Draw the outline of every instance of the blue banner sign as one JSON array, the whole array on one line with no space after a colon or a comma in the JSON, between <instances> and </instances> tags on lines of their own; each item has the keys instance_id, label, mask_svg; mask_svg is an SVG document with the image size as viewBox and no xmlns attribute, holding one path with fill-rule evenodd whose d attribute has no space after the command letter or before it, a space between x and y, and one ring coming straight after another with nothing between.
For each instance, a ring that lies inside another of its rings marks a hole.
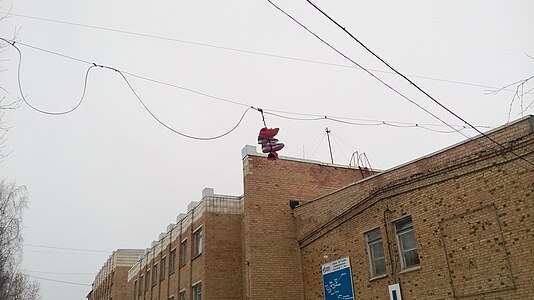
<instances>
[{"instance_id":1,"label":"blue banner sign","mask_svg":"<svg viewBox=\"0 0 534 300\"><path fill-rule=\"evenodd\" d=\"M322 270L324 294L324 300L354 300L354 295L351 270L349 257L345 257L322 265Z\"/></svg>"}]
</instances>

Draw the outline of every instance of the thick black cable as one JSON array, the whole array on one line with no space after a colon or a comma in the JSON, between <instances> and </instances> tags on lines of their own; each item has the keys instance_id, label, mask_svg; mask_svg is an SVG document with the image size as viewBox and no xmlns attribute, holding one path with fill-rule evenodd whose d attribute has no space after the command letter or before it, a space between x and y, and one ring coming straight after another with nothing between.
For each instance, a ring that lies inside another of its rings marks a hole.
<instances>
[{"instance_id":1,"label":"thick black cable","mask_svg":"<svg viewBox=\"0 0 534 300\"><path fill-rule=\"evenodd\" d=\"M300 58L287 56L255 51L222 46L185 40L148 34L116 29L105 27L78 23L51 19L47 18L17 14L10 12L0 12L9 16L13 16L30 19L55 23L81 27L131 35L175 42L207 47L224 50L276 58L281 59L303 62L324 65L347 68L358 68L351 65L346 65L327 62ZM418 75L408 74L410 77L455 84L492 89L498 89L496 87L480 84L459 81ZM394 72L372 69L368 69L374 72L390 74L395 74ZM506 89L508 91L512 90Z\"/></svg>"},{"instance_id":2,"label":"thick black cable","mask_svg":"<svg viewBox=\"0 0 534 300\"><path fill-rule=\"evenodd\" d=\"M443 109L461 121L468 126L473 129L482 136L490 141L495 144L502 149L508 151L518 158L533 166L534 166L534 163L521 156L517 154L513 151L508 149L503 145L491 137L484 133L457 114L447 107L441 103L418 85L410 79L407 76L400 72L382 58L378 54L373 51L357 38L349 31L320 8L314 3L310 0L306 0L307 2L332 22L341 29L366 50L385 65L391 70L408 82L427 97Z\"/></svg>"},{"instance_id":3,"label":"thick black cable","mask_svg":"<svg viewBox=\"0 0 534 300\"><path fill-rule=\"evenodd\" d=\"M270 0L265 0L268 2L274 7L292 20L327 46L340 55L360 68L385 86L404 99L408 101L417 107L433 117L449 127L453 130L456 129L450 125L445 121L436 115L420 105L416 102L405 95L393 87L377 76L372 72L364 67L348 56L333 46L314 32L309 29L302 23L278 6ZM463 136L468 139L470 139L470 137L461 132L458 132Z\"/></svg>"}]
</instances>

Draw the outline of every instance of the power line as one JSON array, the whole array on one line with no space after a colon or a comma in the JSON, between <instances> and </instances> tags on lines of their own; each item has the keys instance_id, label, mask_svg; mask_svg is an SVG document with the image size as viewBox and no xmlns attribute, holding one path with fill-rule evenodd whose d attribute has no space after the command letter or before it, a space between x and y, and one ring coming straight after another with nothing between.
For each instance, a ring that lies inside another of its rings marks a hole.
<instances>
[{"instance_id":1,"label":"power line","mask_svg":"<svg viewBox=\"0 0 534 300\"><path fill-rule=\"evenodd\" d=\"M441 103L418 85L408 78L407 76L400 72L382 58L378 54L373 51L357 38L349 31L330 16L310 0L305 0L322 14L337 26L346 33L355 41L371 54L375 57L390 69L412 85L413 86L431 100L449 113L473 129L478 133L484 137L504 150L507 150L505 146L495 140L481 131L447 107ZM534 166L534 163L521 156L520 156L513 151L509 150L513 155L531 165Z\"/></svg>"},{"instance_id":2,"label":"power line","mask_svg":"<svg viewBox=\"0 0 534 300\"><path fill-rule=\"evenodd\" d=\"M256 51L221 46L207 43L203 43L186 40L143 33L125 30L115 29L107 27L84 24L73 22L58 20L49 18L39 17L0 11L2 13L11 16L61 24L80 27L100 30L136 36L156 39L187 44L212 48L229 51L237 52L274 58L302 62L323 65L346 68L359 69L357 66L351 65L338 64L329 62L307 59ZM497 89L497 87L487 85L468 82L425 76L411 74L407 74L407 76L434 81L462 85L477 87L491 89ZM389 74L396 74L393 72L374 69L368 69L374 72ZM514 91L510 89L504 89L508 91Z\"/></svg>"},{"instance_id":3,"label":"power line","mask_svg":"<svg viewBox=\"0 0 534 300\"><path fill-rule=\"evenodd\" d=\"M38 271L26 270L24 271L30 273L43 274L60 275L96 275L93 273L79 273L61 272L50 272Z\"/></svg>"},{"instance_id":4,"label":"power line","mask_svg":"<svg viewBox=\"0 0 534 300\"><path fill-rule=\"evenodd\" d=\"M449 127L453 130L457 130L449 124L438 116L433 113L416 102L408 97L380 78L368 69L367 69L345 54L333 46L321 37L291 15L270 0L265 0L270 4L297 24L324 44L343 57L349 61L363 70L375 79L401 97L433 117ZM458 133L469 139L471 138L458 130Z\"/></svg>"},{"instance_id":5,"label":"power line","mask_svg":"<svg viewBox=\"0 0 534 300\"><path fill-rule=\"evenodd\" d=\"M396 125L395 122L385 121L373 121L373 123L366 123L346 121L341 118L338 118L327 116L306 118L290 117L279 114L267 112L265 113L271 115L278 117L291 120L304 121L310 121L329 120L334 122L346 124L350 125L363 126L387 126L399 128L419 128L438 133L442 133L446 134L453 133L458 133L463 130L467 129L466 126L458 126L458 129L454 128L455 125L449 125L454 130L441 130L433 129L427 126L437 126L434 124L422 124L414 123L398 122Z\"/></svg>"},{"instance_id":6,"label":"power line","mask_svg":"<svg viewBox=\"0 0 534 300\"><path fill-rule=\"evenodd\" d=\"M28 277L36 279L48 281L60 283L73 285L86 286L93 286L90 284L76 283L74 282L59 280L47 278L30 275L27 275Z\"/></svg>"},{"instance_id":7,"label":"power line","mask_svg":"<svg viewBox=\"0 0 534 300\"><path fill-rule=\"evenodd\" d=\"M231 104L247 107L249 107L249 105L235 101L216 96L201 92L185 87L170 83L169 83L139 75L129 72L123 70L122 73L147 81L167 86L174 88L184 90L196 94ZM16 42L16 43L32 49L40 51L65 58L90 65L93 65L93 63L89 61L71 56L60 53L42 48L31 45L21 42ZM1 39L10 43L14 42L3 38L0 38Z\"/></svg>"},{"instance_id":8,"label":"power line","mask_svg":"<svg viewBox=\"0 0 534 300\"><path fill-rule=\"evenodd\" d=\"M399 128L419 128L424 129L438 133L449 133L458 132L467 128L461 125L452 125L421 123L416 123L368 119L354 118L338 116L330 116L271 109L267 108L263 111L267 114L286 119L298 121L308 121L329 120L334 122L343 123L350 125L363 126L387 126ZM202 92L185 87L125 71L121 71L121 73L154 83L171 87L187 91L199 95L227 103L256 109L250 105L240 102ZM40 112L57 115L73 111L81 105L87 84L87 80L89 72L93 67L100 66L89 61L35 46L20 42L15 43L32 49L90 65L86 73L84 84L84 92L78 104L72 109L62 112L47 112L36 108L29 104L33 108ZM446 131L429 128L438 126L455 127L452 131ZM478 125L479 128L492 128L495 126ZM20 74L20 59L19 62L18 82L21 83ZM0 39L12 44L15 42L1 38ZM303 116L308 118L286 116L288 115L299 116ZM21 57L20 49L15 47L19 53ZM116 71L117 69L109 67L105 67Z\"/></svg>"},{"instance_id":9,"label":"power line","mask_svg":"<svg viewBox=\"0 0 534 300\"><path fill-rule=\"evenodd\" d=\"M47 254L67 255L89 256L109 256L105 254L91 253L79 253L67 252L49 251L31 250L25 250L24 252L40 253Z\"/></svg>"},{"instance_id":10,"label":"power line","mask_svg":"<svg viewBox=\"0 0 534 300\"><path fill-rule=\"evenodd\" d=\"M75 251L85 252L102 253L111 254L112 251L96 250L90 249L74 248L64 247L50 246L46 245L30 244L25 243L24 246L29 247L43 248L52 249L64 250Z\"/></svg>"},{"instance_id":11,"label":"power line","mask_svg":"<svg viewBox=\"0 0 534 300\"><path fill-rule=\"evenodd\" d=\"M70 113L77 109L81 104L84 98L87 84L88 73L95 67L114 71L118 73L126 83L128 87L152 118L158 122L161 125L170 131L183 137L196 140L207 141L221 138L233 132L239 126L250 109L256 109L253 107L248 107L243 113L235 126L223 133L215 136L207 137L202 137L190 135L179 131L169 126L155 115L147 106L133 87L122 71L112 67L100 65L94 63L87 69L84 84L84 90L81 98L77 105L73 108L65 111L55 112L44 111L35 107L29 103L24 95L21 83L21 76L20 78L21 71L22 53L18 47L16 46L14 41L9 41L1 37L0 39L6 42L17 50L19 57L17 72L18 76L18 85L21 97L28 106L38 112L49 115L62 115Z\"/></svg>"}]
</instances>

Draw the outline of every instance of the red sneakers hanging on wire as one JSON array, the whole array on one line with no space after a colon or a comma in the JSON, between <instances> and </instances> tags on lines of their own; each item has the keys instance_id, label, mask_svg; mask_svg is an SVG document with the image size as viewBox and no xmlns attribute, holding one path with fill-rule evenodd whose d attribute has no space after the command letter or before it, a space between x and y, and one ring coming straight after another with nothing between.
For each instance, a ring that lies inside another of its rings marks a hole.
<instances>
[{"instance_id":1,"label":"red sneakers hanging on wire","mask_svg":"<svg viewBox=\"0 0 534 300\"><path fill-rule=\"evenodd\" d=\"M277 151L281 150L285 146L283 143L279 143L277 138L273 138L279 133L279 128L269 128L265 127L260 130L258 137L258 144L262 145L262 153L268 153L268 160L274 160L278 159Z\"/></svg>"}]
</instances>

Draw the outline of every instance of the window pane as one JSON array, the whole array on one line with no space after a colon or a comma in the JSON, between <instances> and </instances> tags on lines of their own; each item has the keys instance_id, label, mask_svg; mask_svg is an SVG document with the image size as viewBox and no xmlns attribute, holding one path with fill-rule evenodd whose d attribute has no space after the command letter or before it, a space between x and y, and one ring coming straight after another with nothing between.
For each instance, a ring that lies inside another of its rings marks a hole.
<instances>
[{"instance_id":1,"label":"window pane","mask_svg":"<svg viewBox=\"0 0 534 300\"><path fill-rule=\"evenodd\" d=\"M409 230L411 231L399 235L399 239L401 243L404 250L409 250L414 249L418 246L416 246L415 238L413 230Z\"/></svg>"},{"instance_id":2,"label":"window pane","mask_svg":"<svg viewBox=\"0 0 534 300\"><path fill-rule=\"evenodd\" d=\"M169 272L170 274L174 273L175 269L176 251L176 249L175 249L171 251L169 265Z\"/></svg>"},{"instance_id":3,"label":"window pane","mask_svg":"<svg viewBox=\"0 0 534 300\"><path fill-rule=\"evenodd\" d=\"M411 218L407 218L400 221L395 224L397 232L399 232L408 229L412 227L412 223Z\"/></svg>"},{"instance_id":4,"label":"window pane","mask_svg":"<svg viewBox=\"0 0 534 300\"><path fill-rule=\"evenodd\" d=\"M196 256L202 253L202 229L198 229L194 234L194 256Z\"/></svg>"},{"instance_id":5,"label":"window pane","mask_svg":"<svg viewBox=\"0 0 534 300\"><path fill-rule=\"evenodd\" d=\"M409 251L408 251L404 253L406 267L409 267L419 265L419 259L417 249Z\"/></svg>"},{"instance_id":6,"label":"window pane","mask_svg":"<svg viewBox=\"0 0 534 300\"><path fill-rule=\"evenodd\" d=\"M381 229L377 228L367 233L368 242L371 242L376 240L381 239L380 230Z\"/></svg>"},{"instance_id":7,"label":"window pane","mask_svg":"<svg viewBox=\"0 0 534 300\"><path fill-rule=\"evenodd\" d=\"M379 242L372 245L370 245L370 247L371 257L374 259L383 257L384 255L382 244L383 243Z\"/></svg>"},{"instance_id":8,"label":"window pane","mask_svg":"<svg viewBox=\"0 0 534 300\"><path fill-rule=\"evenodd\" d=\"M374 273L375 277L377 275L383 274L386 272L385 259L383 258L379 259L374 261Z\"/></svg>"},{"instance_id":9,"label":"window pane","mask_svg":"<svg viewBox=\"0 0 534 300\"><path fill-rule=\"evenodd\" d=\"M196 300L201 300L201 289L202 285L203 284L199 283L193 287L193 299Z\"/></svg>"},{"instance_id":10,"label":"window pane","mask_svg":"<svg viewBox=\"0 0 534 300\"><path fill-rule=\"evenodd\" d=\"M181 243L180 248L180 267L185 265L186 264L187 256L187 240L185 240Z\"/></svg>"},{"instance_id":11,"label":"window pane","mask_svg":"<svg viewBox=\"0 0 534 300\"><path fill-rule=\"evenodd\" d=\"M383 246L381 237L380 228L377 228L371 231L370 231L365 234L366 236L370 266L371 276L376 276L385 273L386 271L384 255Z\"/></svg>"},{"instance_id":12,"label":"window pane","mask_svg":"<svg viewBox=\"0 0 534 300\"><path fill-rule=\"evenodd\" d=\"M397 232L397 238L399 250L402 259L402 267L407 268L419 265L419 260L416 241L414 231L412 224L411 218L407 218L402 220L395 224Z\"/></svg>"}]
</instances>

